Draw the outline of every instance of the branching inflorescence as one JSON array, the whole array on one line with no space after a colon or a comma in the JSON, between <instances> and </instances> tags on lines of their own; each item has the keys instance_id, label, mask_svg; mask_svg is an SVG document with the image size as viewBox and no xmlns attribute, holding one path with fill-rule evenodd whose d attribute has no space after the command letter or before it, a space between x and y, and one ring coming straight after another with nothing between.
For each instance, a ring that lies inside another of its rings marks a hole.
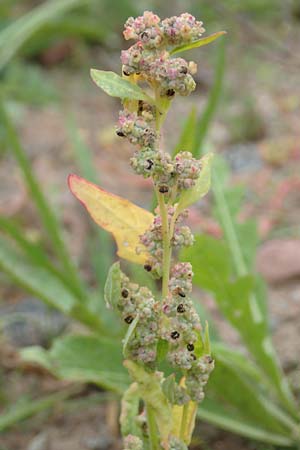
<instances>
[{"instance_id":1,"label":"branching inflorescence","mask_svg":"<svg viewBox=\"0 0 300 450\"><path fill-rule=\"evenodd\" d=\"M186 449L191 439L197 404L204 399L204 387L215 364L210 354L209 339L207 325L204 334L191 297L193 271L190 263L176 261L176 255L182 247L191 246L194 239L190 229L184 222L188 215L187 207L206 193L209 188L209 155L197 161L190 152L183 150L172 157L162 149L160 143L161 127L171 103L177 95L188 96L196 87L193 77L197 69L196 63L172 55L180 51L203 45L201 36L205 31L201 23L188 13L162 20L151 12L146 11L143 16L126 20L124 35L125 39L137 41L127 50L122 51L122 86L137 86L143 95L123 96L123 109L120 113L116 133L121 138L125 138L137 147L130 161L132 169L141 176L152 179L158 205L149 227L139 233L138 244L134 250L143 263L146 271L156 279L162 279L162 296L158 299L148 288L132 283L116 263L110 271L106 287L106 300L121 316L128 329L124 342L125 365L135 381L126 394L121 417L125 450L152 449ZM159 370L163 361L175 372L166 378ZM107 93L113 90L100 80L99 84ZM212 41L222 33L217 33L206 39L205 43ZM137 405L142 399L144 409L141 414ZM133 421L128 428L129 416Z\"/></svg>"}]
</instances>

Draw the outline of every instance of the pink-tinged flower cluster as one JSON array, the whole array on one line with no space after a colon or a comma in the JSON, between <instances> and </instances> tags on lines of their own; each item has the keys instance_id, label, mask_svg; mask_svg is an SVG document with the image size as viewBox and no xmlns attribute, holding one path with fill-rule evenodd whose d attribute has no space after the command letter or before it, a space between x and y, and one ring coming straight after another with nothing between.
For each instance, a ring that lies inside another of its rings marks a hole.
<instances>
[{"instance_id":1,"label":"pink-tinged flower cluster","mask_svg":"<svg viewBox=\"0 0 300 450\"><path fill-rule=\"evenodd\" d=\"M196 74L197 67L194 62L187 63L183 58L169 58L161 63L159 60L155 60L150 66L149 73L150 78L159 84L161 97L162 96L172 97L175 93L185 96L189 95L195 88L196 84L191 74Z\"/></svg>"},{"instance_id":2,"label":"pink-tinged flower cluster","mask_svg":"<svg viewBox=\"0 0 300 450\"><path fill-rule=\"evenodd\" d=\"M179 152L175 157L175 169L178 174L178 190L181 191L187 189L189 189L194 186L197 179L199 178L201 170L201 161L194 158L190 152Z\"/></svg>"},{"instance_id":3,"label":"pink-tinged flower cluster","mask_svg":"<svg viewBox=\"0 0 300 450\"><path fill-rule=\"evenodd\" d=\"M192 42L199 39L205 31L202 21L197 21L190 13L184 13L179 16L174 16L161 21L159 17L152 12L146 11L143 16L140 16L136 18L131 17L125 22L124 37L127 40L133 39L142 41L144 45L153 48L158 48L162 46L178 46L182 44Z\"/></svg>"},{"instance_id":4,"label":"pink-tinged flower cluster","mask_svg":"<svg viewBox=\"0 0 300 450\"><path fill-rule=\"evenodd\" d=\"M126 21L124 35L126 39L134 39L138 41L127 50L122 51L121 58L123 66L123 75L128 76L133 74L137 74L151 85L155 84L161 96L173 97L177 92L179 95L188 96L195 88L195 82L192 76L196 73L197 67L194 62L187 63L183 58L170 58L170 51L172 47L191 42L198 39L204 31L202 26L202 22L198 22L192 15L186 13L160 21L160 17L148 11L144 15L136 18L130 18Z\"/></svg>"},{"instance_id":5,"label":"pink-tinged flower cluster","mask_svg":"<svg viewBox=\"0 0 300 450\"><path fill-rule=\"evenodd\" d=\"M126 22L124 26L124 30L123 35L126 40L135 39L139 39L142 33L146 30L150 30L156 27L160 21L159 17L150 11L145 11L143 15L136 18L130 17Z\"/></svg>"},{"instance_id":6,"label":"pink-tinged flower cluster","mask_svg":"<svg viewBox=\"0 0 300 450\"><path fill-rule=\"evenodd\" d=\"M177 46L184 43L192 42L199 39L205 31L203 27L203 22L195 20L195 17L188 13L184 13L179 16L174 16L163 20L161 24L163 34L166 38L169 45L175 45Z\"/></svg>"}]
</instances>

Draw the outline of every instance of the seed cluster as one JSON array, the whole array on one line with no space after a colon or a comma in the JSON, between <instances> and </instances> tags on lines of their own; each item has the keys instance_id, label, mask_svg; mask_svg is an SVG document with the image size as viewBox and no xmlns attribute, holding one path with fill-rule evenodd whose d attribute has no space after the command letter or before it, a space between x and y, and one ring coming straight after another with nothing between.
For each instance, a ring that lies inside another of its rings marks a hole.
<instances>
[{"instance_id":1,"label":"seed cluster","mask_svg":"<svg viewBox=\"0 0 300 450\"><path fill-rule=\"evenodd\" d=\"M138 320L136 326L128 343L127 350L131 359L150 365L156 360L156 349L159 336L158 327L160 307L160 303L155 300L151 291L146 287L140 287L136 284L130 282L126 276L122 273L121 288L121 294L118 302L117 307L125 323L130 325L138 315Z\"/></svg>"},{"instance_id":2,"label":"seed cluster","mask_svg":"<svg viewBox=\"0 0 300 450\"><path fill-rule=\"evenodd\" d=\"M147 250L147 252L150 256L145 265L145 269L149 272L156 278L160 278L162 275L163 251L163 245L162 222L161 216L157 213L150 228L142 235L140 237L140 241ZM183 220L187 217L187 210L178 215L175 222L174 233L171 242L172 247L176 249L193 245L194 238L189 227L181 224ZM175 208L171 206L168 209L168 219L169 227L175 211Z\"/></svg>"},{"instance_id":3,"label":"seed cluster","mask_svg":"<svg viewBox=\"0 0 300 450\"><path fill-rule=\"evenodd\" d=\"M145 178L151 177L155 185L160 193L165 193L167 198L168 198L172 188L176 187L176 199L182 191L192 188L199 176L201 171L201 161L194 158L190 152L183 151L178 153L173 159L169 154L160 150L155 150L150 147L145 147L134 153L134 154L130 161L132 167L136 173L141 175Z\"/></svg>"}]
</instances>

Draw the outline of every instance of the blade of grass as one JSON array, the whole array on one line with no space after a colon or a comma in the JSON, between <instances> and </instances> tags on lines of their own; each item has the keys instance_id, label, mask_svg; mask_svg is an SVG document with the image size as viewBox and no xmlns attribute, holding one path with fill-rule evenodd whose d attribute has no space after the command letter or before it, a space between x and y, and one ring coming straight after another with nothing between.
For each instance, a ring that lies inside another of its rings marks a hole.
<instances>
[{"instance_id":1,"label":"blade of grass","mask_svg":"<svg viewBox=\"0 0 300 450\"><path fill-rule=\"evenodd\" d=\"M0 118L5 128L8 143L13 154L17 161L22 172L28 189L34 202L36 207L39 212L42 222L58 258L62 263L68 277L69 277L77 291L80 298L85 299L86 293L77 270L73 264L61 234L59 223L55 215L52 211L46 199L32 170L30 163L24 150L21 145L14 127L6 111L4 103L0 101Z\"/></svg>"},{"instance_id":2,"label":"blade of grass","mask_svg":"<svg viewBox=\"0 0 300 450\"><path fill-rule=\"evenodd\" d=\"M17 423L30 417L40 412L55 406L58 403L64 401L73 395L79 393L83 388L77 385L63 389L63 391L54 393L43 397L39 399L29 399L23 402L20 402L16 404L6 412L3 412L0 418L0 432L2 432L13 426Z\"/></svg>"},{"instance_id":3,"label":"blade of grass","mask_svg":"<svg viewBox=\"0 0 300 450\"><path fill-rule=\"evenodd\" d=\"M13 22L0 32L0 72L4 67L24 44L29 37L30 37L44 25L58 16L63 14L70 9L78 5L81 6L89 2L86 0L49 0L34 8Z\"/></svg>"},{"instance_id":4,"label":"blade of grass","mask_svg":"<svg viewBox=\"0 0 300 450\"><path fill-rule=\"evenodd\" d=\"M101 290L103 289L108 271L112 263L112 241L108 233L92 223L93 229L93 236L91 237L90 244L91 259L96 276ZM92 151L83 140L75 124L74 119L70 117L68 123L68 128L71 141L77 163L83 177L96 184L99 184L99 177L92 159Z\"/></svg>"},{"instance_id":5,"label":"blade of grass","mask_svg":"<svg viewBox=\"0 0 300 450\"><path fill-rule=\"evenodd\" d=\"M173 158L179 151L187 151L192 152L194 148L195 144L195 131L197 123L197 116L196 109L193 107L190 112L190 113L184 123L181 134L179 138L178 142L174 148L172 154Z\"/></svg>"},{"instance_id":6,"label":"blade of grass","mask_svg":"<svg viewBox=\"0 0 300 450\"><path fill-rule=\"evenodd\" d=\"M226 43L224 38L221 38L219 43L218 48L215 71L215 75L212 88L211 88L206 106L203 112L199 118L196 125L194 144L192 152L195 158L201 157L203 144L206 138L211 124L216 112L221 97L223 85L224 76L225 72L226 54Z\"/></svg>"},{"instance_id":7,"label":"blade of grass","mask_svg":"<svg viewBox=\"0 0 300 450\"><path fill-rule=\"evenodd\" d=\"M66 287L70 289L74 295L77 295L77 291L73 288L73 284L65 274L50 261L49 257L41 245L32 242L27 239L24 235L24 233L18 225L17 225L11 220L0 215L0 229L5 233L17 243L19 247L25 254L33 263L43 267L46 269L58 278L64 283Z\"/></svg>"},{"instance_id":8,"label":"blade of grass","mask_svg":"<svg viewBox=\"0 0 300 450\"><path fill-rule=\"evenodd\" d=\"M49 271L39 265L34 264L24 255L19 252L9 243L0 236L0 269L10 277L20 286L41 300L48 305L58 310L82 323L92 330L106 336L109 332L105 326L100 316L88 309L85 304L79 303L78 300L72 293L57 277L52 275Z\"/></svg>"}]
</instances>

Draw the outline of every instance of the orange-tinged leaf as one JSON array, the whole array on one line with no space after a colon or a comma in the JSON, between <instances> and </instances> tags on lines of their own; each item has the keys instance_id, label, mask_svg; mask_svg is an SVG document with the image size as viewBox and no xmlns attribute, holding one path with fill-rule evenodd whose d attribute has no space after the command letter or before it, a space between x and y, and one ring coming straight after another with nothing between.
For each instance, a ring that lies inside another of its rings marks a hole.
<instances>
[{"instance_id":1,"label":"orange-tinged leaf","mask_svg":"<svg viewBox=\"0 0 300 450\"><path fill-rule=\"evenodd\" d=\"M121 257L129 261L140 264L144 264L147 258L147 253L145 248L139 241L139 236L145 232L153 222L153 214L142 208L132 203L128 200L115 195L104 190L92 183L76 175L70 174L68 180L69 188L74 195L85 207L95 222L103 228L113 234L117 244L118 250L117 254Z\"/></svg>"}]
</instances>

